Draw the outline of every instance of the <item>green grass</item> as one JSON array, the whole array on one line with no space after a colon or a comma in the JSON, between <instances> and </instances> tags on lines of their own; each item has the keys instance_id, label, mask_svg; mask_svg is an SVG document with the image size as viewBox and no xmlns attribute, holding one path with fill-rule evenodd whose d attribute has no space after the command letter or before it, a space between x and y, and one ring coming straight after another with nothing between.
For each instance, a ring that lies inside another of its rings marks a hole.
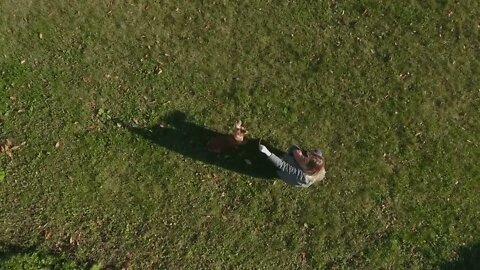
<instances>
[{"instance_id":1,"label":"green grass","mask_svg":"<svg viewBox=\"0 0 480 270\"><path fill-rule=\"evenodd\" d=\"M66 259L60 255L55 255L47 254L44 252L32 250L22 250L15 247L0 247L0 256L1 260L0 269L62 269L66 270L77 269L83 269L98 270L101 266L94 264L88 268L88 264L81 264L71 260Z\"/></svg>"},{"instance_id":2,"label":"green grass","mask_svg":"<svg viewBox=\"0 0 480 270\"><path fill-rule=\"evenodd\" d=\"M480 241L479 152L480 122L480 54L479 29L480 6L478 1L285 1L277 4L264 1L78 1L0 1L0 140L12 139L20 148L13 151L13 158L0 154L0 204L0 245L44 249L80 262L91 261L103 266L131 266L135 269L160 268L220 268L423 269L461 265L465 252L477 249ZM227 156L206 163L205 138L193 130L178 128L168 138L172 144L155 141L116 124L115 118L148 131L151 126L175 128L165 117L174 111L185 113L187 123L226 133L238 117L245 121L251 138L262 138L282 150L295 142L305 148L320 147L326 153L327 181L304 190L290 187L282 182L257 178L219 166ZM0 268L10 266L11 259L0 263Z\"/></svg>"}]
</instances>

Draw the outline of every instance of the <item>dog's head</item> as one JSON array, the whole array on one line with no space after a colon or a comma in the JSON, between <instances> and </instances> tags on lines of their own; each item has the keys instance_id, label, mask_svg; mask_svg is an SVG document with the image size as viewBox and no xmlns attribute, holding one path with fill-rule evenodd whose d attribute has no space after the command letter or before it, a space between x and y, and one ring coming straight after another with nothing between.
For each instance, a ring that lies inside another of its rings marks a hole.
<instances>
[{"instance_id":1,"label":"dog's head","mask_svg":"<svg viewBox=\"0 0 480 270\"><path fill-rule=\"evenodd\" d=\"M234 131L233 134L235 141L240 142L238 143L243 142L245 136L248 132L244 126L243 127L242 122L243 121L239 120L235 123L234 127Z\"/></svg>"}]
</instances>

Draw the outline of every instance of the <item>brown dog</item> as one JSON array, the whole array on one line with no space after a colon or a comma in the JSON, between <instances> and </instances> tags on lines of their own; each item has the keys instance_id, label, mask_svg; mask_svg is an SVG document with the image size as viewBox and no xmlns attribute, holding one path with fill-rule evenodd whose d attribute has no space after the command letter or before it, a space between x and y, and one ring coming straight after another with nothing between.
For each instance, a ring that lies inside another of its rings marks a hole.
<instances>
[{"instance_id":1,"label":"brown dog","mask_svg":"<svg viewBox=\"0 0 480 270\"><path fill-rule=\"evenodd\" d=\"M244 126L242 126L242 121L238 120L235 124L233 133L228 135L221 135L211 138L208 142L206 147L208 151L218 154L235 148L243 142L245 136L248 132Z\"/></svg>"}]
</instances>

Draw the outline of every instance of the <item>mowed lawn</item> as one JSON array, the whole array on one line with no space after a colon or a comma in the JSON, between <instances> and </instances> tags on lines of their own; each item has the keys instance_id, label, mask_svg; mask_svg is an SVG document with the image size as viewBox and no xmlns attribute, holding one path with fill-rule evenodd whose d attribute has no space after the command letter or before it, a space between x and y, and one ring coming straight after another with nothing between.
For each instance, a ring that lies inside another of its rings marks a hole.
<instances>
[{"instance_id":1,"label":"mowed lawn","mask_svg":"<svg viewBox=\"0 0 480 270\"><path fill-rule=\"evenodd\" d=\"M59 267L157 269L253 269L413 269L479 267L480 223L480 35L480 2L472 0L380 1L113 1L1 0L0 5L0 153L0 268L20 267L23 260L35 266L49 264L30 253L61 257L76 262ZM206 138L201 133L202 128L227 133L238 118L244 121L251 138L259 138L282 150L294 143L306 148L321 148L326 158L326 181L305 189L291 187L279 180L266 179L247 173L250 165L232 153L215 156L205 152Z\"/></svg>"}]
</instances>

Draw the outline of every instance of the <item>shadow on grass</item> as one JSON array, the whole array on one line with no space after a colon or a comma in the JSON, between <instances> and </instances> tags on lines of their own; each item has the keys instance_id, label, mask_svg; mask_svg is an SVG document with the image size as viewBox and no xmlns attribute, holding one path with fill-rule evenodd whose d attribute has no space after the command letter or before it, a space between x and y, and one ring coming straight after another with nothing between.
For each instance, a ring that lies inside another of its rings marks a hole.
<instances>
[{"instance_id":1,"label":"shadow on grass","mask_svg":"<svg viewBox=\"0 0 480 270\"><path fill-rule=\"evenodd\" d=\"M275 168L270 162L258 149L259 139L250 138L246 137L244 143L237 148L221 154L210 153L206 149L206 145L210 138L224 134L209 129L190 122L186 122L186 116L183 112L175 111L170 113L165 117L165 121L169 127L158 124L148 127L137 127L117 119L113 119L116 123L120 123L131 132L160 146L206 164L214 165L227 170L257 178L268 179L272 179L276 178ZM262 144L265 144L273 152L277 154L283 153L262 140Z\"/></svg>"},{"instance_id":2,"label":"shadow on grass","mask_svg":"<svg viewBox=\"0 0 480 270\"><path fill-rule=\"evenodd\" d=\"M440 265L439 269L446 270L461 270L480 269L480 243L467 247L463 247L459 252L459 255L457 260L445 263Z\"/></svg>"},{"instance_id":3,"label":"shadow on grass","mask_svg":"<svg viewBox=\"0 0 480 270\"><path fill-rule=\"evenodd\" d=\"M0 261L6 260L19 254L24 253L31 253L35 251L35 247L22 247L1 242L0 243Z\"/></svg>"}]
</instances>

